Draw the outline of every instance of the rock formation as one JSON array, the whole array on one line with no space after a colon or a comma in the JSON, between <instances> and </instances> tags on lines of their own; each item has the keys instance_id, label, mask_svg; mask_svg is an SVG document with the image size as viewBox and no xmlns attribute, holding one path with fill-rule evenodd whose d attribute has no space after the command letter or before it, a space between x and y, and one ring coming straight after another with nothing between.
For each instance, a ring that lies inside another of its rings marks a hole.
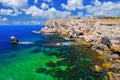
<instances>
[{"instance_id":1,"label":"rock formation","mask_svg":"<svg viewBox=\"0 0 120 80\"><path fill-rule=\"evenodd\" d=\"M11 44L17 44L19 42L17 38L15 36L11 36L10 38L11 42Z\"/></svg>"},{"instance_id":2,"label":"rock formation","mask_svg":"<svg viewBox=\"0 0 120 80\"><path fill-rule=\"evenodd\" d=\"M88 47L86 48L91 48L95 50L101 54L102 55L104 55L109 63L102 64L102 67L98 65L95 65L93 69L98 72L100 72L105 69L112 70L107 73L109 78L109 80L120 80L120 48L120 22L119 20L115 20L99 19L95 19L92 17L88 18L78 19L77 18L61 19L50 19L46 22L45 26L41 31L41 33L58 33L64 37L66 38L64 39L69 39L73 38L74 39L79 43L83 40L87 42L88 43ZM105 53L109 53L110 54L105 54ZM68 38L69 37L71 38ZM113 53L115 54L112 54Z\"/></svg>"},{"instance_id":3,"label":"rock formation","mask_svg":"<svg viewBox=\"0 0 120 80\"><path fill-rule=\"evenodd\" d=\"M46 27L41 30L41 33L58 33L62 35L66 35L70 37L76 37L78 40L78 38L83 39L93 45L93 47L103 48L105 49L109 49L114 52L119 53L120 53L120 22L119 20L115 21L117 20L106 20L96 19L98 20L91 18L76 19L72 19L68 18L70 19L50 19L46 22L45 26Z\"/></svg>"}]
</instances>

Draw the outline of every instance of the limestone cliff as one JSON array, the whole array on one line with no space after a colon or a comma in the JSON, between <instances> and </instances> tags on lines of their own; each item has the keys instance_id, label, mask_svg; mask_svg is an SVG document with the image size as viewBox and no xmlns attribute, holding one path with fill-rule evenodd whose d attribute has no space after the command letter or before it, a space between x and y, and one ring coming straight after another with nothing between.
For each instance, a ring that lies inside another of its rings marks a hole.
<instances>
[{"instance_id":1,"label":"limestone cliff","mask_svg":"<svg viewBox=\"0 0 120 80\"><path fill-rule=\"evenodd\" d=\"M65 34L63 35L68 35L69 37L73 34L75 36L72 36L76 38L79 39L77 38L83 39L91 44L93 47L98 48L108 49L108 48L112 50L114 52L120 52L120 21L118 20L100 20L102 19L95 20L91 18L85 18L87 19L83 18L85 19L50 19L46 22L45 26L46 27L41 30L41 33L60 33L61 35ZM75 33L73 31L74 29Z\"/></svg>"}]
</instances>

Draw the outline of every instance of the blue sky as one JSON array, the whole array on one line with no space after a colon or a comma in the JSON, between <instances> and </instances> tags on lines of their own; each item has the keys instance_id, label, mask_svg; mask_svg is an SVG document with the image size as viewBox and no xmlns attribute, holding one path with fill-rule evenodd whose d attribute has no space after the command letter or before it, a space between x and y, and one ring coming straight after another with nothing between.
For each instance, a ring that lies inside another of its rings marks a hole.
<instances>
[{"instance_id":1,"label":"blue sky","mask_svg":"<svg viewBox=\"0 0 120 80\"><path fill-rule=\"evenodd\" d=\"M85 17L93 15L94 16L120 16L120 0L0 0L0 25L40 25L45 23L47 19L54 18L66 18L68 17L70 12L72 12L73 15L81 17Z\"/></svg>"}]
</instances>

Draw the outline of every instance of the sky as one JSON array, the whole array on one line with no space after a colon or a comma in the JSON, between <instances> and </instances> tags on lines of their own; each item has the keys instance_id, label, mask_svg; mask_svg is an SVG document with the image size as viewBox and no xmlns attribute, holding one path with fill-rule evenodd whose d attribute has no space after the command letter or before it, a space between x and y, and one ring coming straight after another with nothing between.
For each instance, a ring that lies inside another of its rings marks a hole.
<instances>
[{"instance_id":1,"label":"sky","mask_svg":"<svg viewBox=\"0 0 120 80\"><path fill-rule=\"evenodd\" d=\"M92 16L112 16L119 17L120 15L120 0L0 0L0 25L41 25L45 24L46 20L53 18L67 18L69 16L70 12L75 16L83 17Z\"/></svg>"}]
</instances>

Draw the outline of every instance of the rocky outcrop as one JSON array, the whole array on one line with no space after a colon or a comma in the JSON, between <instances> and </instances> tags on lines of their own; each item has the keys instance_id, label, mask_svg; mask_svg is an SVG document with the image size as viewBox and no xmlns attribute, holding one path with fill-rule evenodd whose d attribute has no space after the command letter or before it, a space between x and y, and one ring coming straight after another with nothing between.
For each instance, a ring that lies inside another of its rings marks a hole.
<instances>
[{"instance_id":1,"label":"rocky outcrop","mask_svg":"<svg viewBox=\"0 0 120 80\"><path fill-rule=\"evenodd\" d=\"M51 19L47 21L45 25L45 28L41 29L41 33L55 33L68 34L69 33L68 30L68 25L70 20L68 19Z\"/></svg>"},{"instance_id":2,"label":"rocky outcrop","mask_svg":"<svg viewBox=\"0 0 120 80\"><path fill-rule=\"evenodd\" d=\"M70 33L69 31L70 38L76 37L76 33L74 29L75 28L71 28Z\"/></svg>"},{"instance_id":3,"label":"rocky outcrop","mask_svg":"<svg viewBox=\"0 0 120 80\"><path fill-rule=\"evenodd\" d=\"M11 44L17 44L19 41L18 40L15 36L11 36L10 38L11 42L10 40Z\"/></svg>"},{"instance_id":4,"label":"rocky outcrop","mask_svg":"<svg viewBox=\"0 0 120 80\"><path fill-rule=\"evenodd\" d=\"M106 58L104 61L105 63L101 65L96 64L96 65L93 66L93 70L96 72L100 72L104 70L106 70L108 71L107 74L109 78L109 80L120 80L120 47L120 21L112 20L96 20L89 18L85 18L87 19L50 19L46 22L46 26L41 30L41 33L59 33L60 35L64 35L64 38L68 40L72 38L76 40L76 44L79 43L83 44L82 41L84 40L85 41L84 45L85 44L87 43L87 48L91 48L102 55ZM59 45L61 44L56 44ZM69 37L71 38L68 38ZM113 53L115 54L112 54Z\"/></svg>"},{"instance_id":5,"label":"rocky outcrop","mask_svg":"<svg viewBox=\"0 0 120 80\"><path fill-rule=\"evenodd\" d=\"M111 50L115 52L120 53L120 38L118 39L111 40L112 43Z\"/></svg>"},{"instance_id":6,"label":"rocky outcrop","mask_svg":"<svg viewBox=\"0 0 120 80\"><path fill-rule=\"evenodd\" d=\"M41 31L41 33L58 33L62 35L66 35L72 38L76 37L77 39L80 38L78 39L83 39L93 45L90 47L95 47L99 49L99 48L108 49L109 49L114 52L119 53L120 53L120 21L112 20L96 20L89 18L84 19L86 18L82 19L50 19L46 22L46 26Z\"/></svg>"}]
</instances>

